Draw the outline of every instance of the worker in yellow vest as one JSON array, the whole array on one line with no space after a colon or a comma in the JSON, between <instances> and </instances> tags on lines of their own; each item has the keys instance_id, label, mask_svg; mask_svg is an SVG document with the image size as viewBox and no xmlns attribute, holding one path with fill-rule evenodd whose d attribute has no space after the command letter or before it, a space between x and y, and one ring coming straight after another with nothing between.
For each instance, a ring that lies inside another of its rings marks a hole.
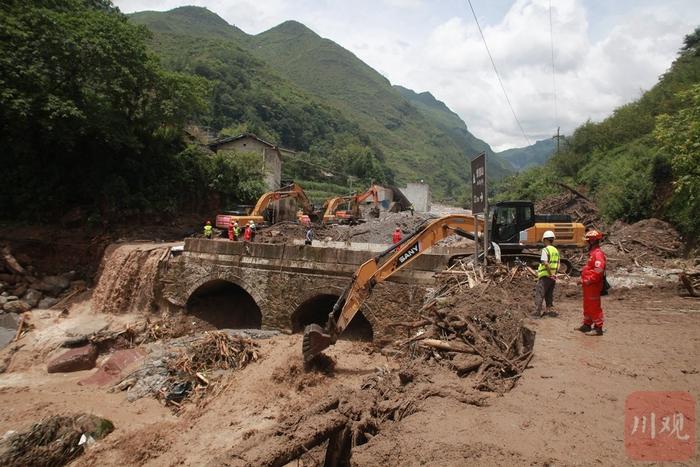
<instances>
[{"instance_id":1,"label":"worker in yellow vest","mask_svg":"<svg viewBox=\"0 0 700 467\"><path fill-rule=\"evenodd\" d=\"M204 227L204 238L211 239L212 237L213 228L211 222L212 221L207 221Z\"/></svg>"},{"instance_id":2,"label":"worker in yellow vest","mask_svg":"<svg viewBox=\"0 0 700 467\"><path fill-rule=\"evenodd\" d=\"M544 244L541 254L540 263L537 272L537 283L535 289L535 311L533 316L538 318L543 316L542 305L543 300L546 304L547 315L556 316L553 307L553 295L560 262L560 255L558 250L554 246L555 234L551 231L546 231L543 235L542 240Z\"/></svg>"}]
</instances>

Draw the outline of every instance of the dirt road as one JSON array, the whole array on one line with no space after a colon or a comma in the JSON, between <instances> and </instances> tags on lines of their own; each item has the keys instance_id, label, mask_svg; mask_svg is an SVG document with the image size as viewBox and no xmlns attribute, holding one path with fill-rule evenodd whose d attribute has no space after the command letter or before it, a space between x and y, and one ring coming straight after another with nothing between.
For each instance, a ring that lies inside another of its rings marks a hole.
<instances>
[{"instance_id":1,"label":"dirt road","mask_svg":"<svg viewBox=\"0 0 700 467\"><path fill-rule=\"evenodd\" d=\"M632 465L624 452L624 399L633 391L660 390L689 391L697 401L700 391L700 302L674 296L671 291L655 297L652 290L642 290L605 300L608 332L602 337L588 337L571 330L579 323L579 300L565 297L559 304L560 316L531 322L537 333L534 358L516 387L504 396L490 396L485 407L466 404L444 393L417 401L416 412L396 422L386 422L378 434L351 452L353 465ZM216 394L198 406L192 404L178 416L151 398L128 403L123 394L76 384L92 371L69 374L46 374L43 363L0 376L0 433L22 429L48 414L87 411L112 419L117 429L76 461L75 465L164 465L245 464L244 460L227 457L240 443L260 432L276 427L279 421L312 404L332 392L355 391L368 376L390 372L400 364L372 349L368 344L342 342L327 352L338 362L332 375L303 372L299 363L300 336L279 336L260 342L261 360L225 378ZM433 365L424 368L435 388L459 388L465 381ZM323 460L314 450L299 461L306 466ZM700 461L698 449L688 465L697 465Z\"/></svg>"}]
</instances>

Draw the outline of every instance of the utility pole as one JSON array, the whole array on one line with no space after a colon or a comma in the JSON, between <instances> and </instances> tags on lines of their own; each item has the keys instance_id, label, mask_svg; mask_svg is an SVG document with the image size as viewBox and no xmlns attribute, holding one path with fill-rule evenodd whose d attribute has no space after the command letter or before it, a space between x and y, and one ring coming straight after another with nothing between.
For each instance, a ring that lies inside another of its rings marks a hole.
<instances>
[{"instance_id":1,"label":"utility pole","mask_svg":"<svg viewBox=\"0 0 700 467\"><path fill-rule=\"evenodd\" d=\"M557 134L552 137L553 139L556 138L556 155L558 156L560 152L560 138L562 138L562 136L560 134L560 127L558 127L557 130Z\"/></svg>"}]
</instances>

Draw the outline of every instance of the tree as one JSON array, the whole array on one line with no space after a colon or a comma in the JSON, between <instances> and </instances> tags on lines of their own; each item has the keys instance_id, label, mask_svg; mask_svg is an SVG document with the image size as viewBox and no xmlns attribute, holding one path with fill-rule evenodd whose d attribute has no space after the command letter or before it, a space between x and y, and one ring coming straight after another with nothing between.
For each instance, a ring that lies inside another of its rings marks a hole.
<instances>
[{"instance_id":1,"label":"tree","mask_svg":"<svg viewBox=\"0 0 700 467\"><path fill-rule=\"evenodd\" d=\"M679 205L682 216L681 220L686 230L695 233L700 232L700 85L695 85L677 95L683 106L676 114L666 114L658 116L654 133L663 151L670 155L675 180L674 185L676 195L683 200Z\"/></svg>"}]
</instances>

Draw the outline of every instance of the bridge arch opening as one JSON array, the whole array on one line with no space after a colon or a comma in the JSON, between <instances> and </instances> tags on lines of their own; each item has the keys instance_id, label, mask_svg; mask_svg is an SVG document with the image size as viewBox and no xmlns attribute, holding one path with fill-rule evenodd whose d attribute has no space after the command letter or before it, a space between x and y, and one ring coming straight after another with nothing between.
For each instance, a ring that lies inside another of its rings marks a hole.
<instances>
[{"instance_id":1,"label":"bridge arch opening","mask_svg":"<svg viewBox=\"0 0 700 467\"><path fill-rule=\"evenodd\" d=\"M306 325L315 323L322 326L326 324L328 316L340 296L329 294L320 294L312 297L303 302L293 313L291 318L292 330L295 333L302 333ZM367 341L371 342L373 339L373 329L371 324L360 310L358 312L340 337L342 339L362 341Z\"/></svg>"},{"instance_id":2,"label":"bridge arch opening","mask_svg":"<svg viewBox=\"0 0 700 467\"><path fill-rule=\"evenodd\" d=\"M216 279L203 284L194 291L188 299L186 307L188 313L218 329L260 329L262 320L262 314L257 304L251 295L238 285L225 280Z\"/></svg>"}]
</instances>

